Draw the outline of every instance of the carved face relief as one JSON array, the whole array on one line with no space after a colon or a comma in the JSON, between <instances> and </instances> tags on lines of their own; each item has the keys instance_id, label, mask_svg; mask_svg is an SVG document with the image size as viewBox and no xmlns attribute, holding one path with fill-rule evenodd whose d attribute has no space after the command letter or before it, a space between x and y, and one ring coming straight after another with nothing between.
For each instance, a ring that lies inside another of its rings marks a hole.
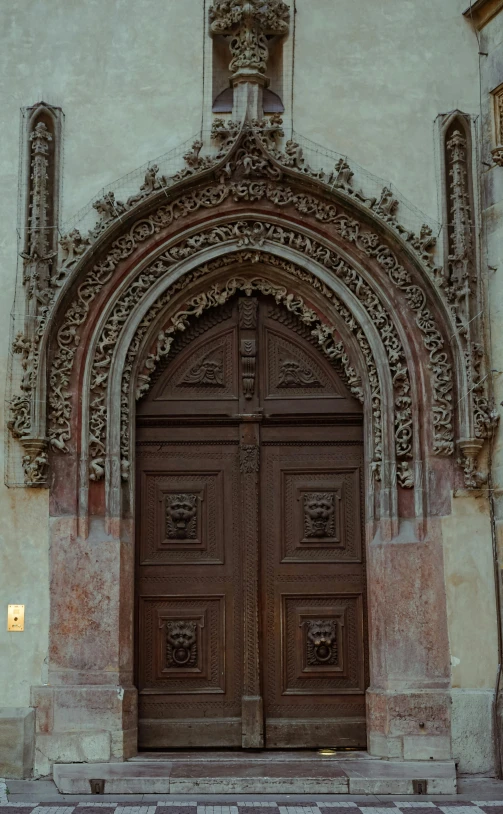
<instances>
[{"instance_id":1,"label":"carved face relief","mask_svg":"<svg viewBox=\"0 0 503 814\"><path fill-rule=\"evenodd\" d=\"M322 385L318 378L314 375L313 371L303 365L299 362L291 359L281 361L279 369L278 387L283 388L310 387L321 387Z\"/></svg>"},{"instance_id":2,"label":"carved face relief","mask_svg":"<svg viewBox=\"0 0 503 814\"><path fill-rule=\"evenodd\" d=\"M170 494L166 496L166 531L168 539L196 539L197 533L197 495L185 493L183 494Z\"/></svg>"},{"instance_id":3,"label":"carved face relief","mask_svg":"<svg viewBox=\"0 0 503 814\"><path fill-rule=\"evenodd\" d=\"M321 539L330 538L335 536L334 510L334 493L309 493L304 495L304 533L306 538L317 539Z\"/></svg>"},{"instance_id":4,"label":"carved face relief","mask_svg":"<svg viewBox=\"0 0 503 814\"><path fill-rule=\"evenodd\" d=\"M224 386L224 382L223 359L221 353L218 358L205 358L192 367L180 384L186 386L203 385L216 387L220 387Z\"/></svg>"},{"instance_id":5,"label":"carved face relief","mask_svg":"<svg viewBox=\"0 0 503 814\"><path fill-rule=\"evenodd\" d=\"M337 664L338 660L337 631L337 622L333 619L323 619L319 620L310 620L306 622L307 630L307 662L308 666L324 666Z\"/></svg>"},{"instance_id":6,"label":"carved face relief","mask_svg":"<svg viewBox=\"0 0 503 814\"><path fill-rule=\"evenodd\" d=\"M167 646L166 653L167 668L183 668L194 667L197 662L197 623L193 621L168 621L166 627L167 628L166 641Z\"/></svg>"}]
</instances>

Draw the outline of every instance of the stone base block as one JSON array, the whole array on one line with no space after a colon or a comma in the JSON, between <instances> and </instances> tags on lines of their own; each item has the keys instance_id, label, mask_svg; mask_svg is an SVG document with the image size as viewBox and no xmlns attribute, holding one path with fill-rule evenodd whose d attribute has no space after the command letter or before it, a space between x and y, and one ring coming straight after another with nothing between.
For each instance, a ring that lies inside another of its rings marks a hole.
<instances>
[{"instance_id":1,"label":"stone base block","mask_svg":"<svg viewBox=\"0 0 503 814\"><path fill-rule=\"evenodd\" d=\"M453 762L428 762L380 761L361 757L350 759L336 757L332 759L300 758L290 753L274 753L273 758L265 752L240 755L231 753L217 761L210 761L207 756L195 753L192 760L187 753L168 761L137 760L120 764L72 765L54 765L54 780L59 790L66 794L92 794L91 780L102 780L104 795L153 793L166 795L193 794L297 793L310 794L396 794L407 795L416 793L415 781L420 781L424 793L456 795L456 770Z\"/></svg>"},{"instance_id":2,"label":"stone base block","mask_svg":"<svg viewBox=\"0 0 503 814\"><path fill-rule=\"evenodd\" d=\"M53 763L96 762L127 759L137 753L137 692L135 688L125 688L114 685L49 685L32 688L32 704L36 711L36 753L35 766L38 776L45 776L51 772Z\"/></svg>"},{"instance_id":3,"label":"stone base block","mask_svg":"<svg viewBox=\"0 0 503 814\"><path fill-rule=\"evenodd\" d=\"M494 775L496 771L496 765L494 735L494 692L490 690L453 689L451 693L452 701L452 742L453 758L457 763L459 772L463 774L473 774Z\"/></svg>"},{"instance_id":4,"label":"stone base block","mask_svg":"<svg viewBox=\"0 0 503 814\"><path fill-rule=\"evenodd\" d=\"M450 714L451 699L448 691L416 691L396 692L370 689L367 693L368 731L369 750L371 755L384 758L416 761L429 760L447 760L451 758Z\"/></svg>"},{"instance_id":5,"label":"stone base block","mask_svg":"<svg viewBox=\"0 0 503 814\"><path fill-rule=\"evenodd\" d=\"M24 707L18 708L0 707L0 778L24 779L32 777L34 752L35 714L33 709Z\"/></svg>"},{"instance_id":6,"label":"stone base block","mask_svg":"<svg viewBox=\"0 0 503 814\"><path fill-rule=\"evenodd\" d=\"M53 764L62 763L100 763L110 761L111 757L111 738L109 732L101 731L94 732L74 732L58 733L46 735L38 734L36 738L35 759L35 776L46 776L52 773Z\"/></svg>"}]
</instances>

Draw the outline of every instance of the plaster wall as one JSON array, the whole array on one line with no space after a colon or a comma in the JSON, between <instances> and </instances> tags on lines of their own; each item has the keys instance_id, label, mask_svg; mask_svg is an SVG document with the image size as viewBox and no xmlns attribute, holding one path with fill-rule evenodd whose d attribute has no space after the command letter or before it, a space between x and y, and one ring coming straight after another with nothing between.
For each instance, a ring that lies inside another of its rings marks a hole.
<instances>
[{"instance_id":1,"label":"plaster wall","mask_svg":"<svg viewBox=\"0 0 503 814\"><path fill-rule=\"evenodd\" d=\"M49 12L46 0L4 0L0 9L0 97L2 101L0 179L3 194L0 198L0 404L2 400L8 351L9 319L15 284L19 132L19 108L43 100L65 111L63 221L70 217L113 180L198 134L210 77L205 75L203 53L207 35L203 0L88 0L84 3L52 0ZM478 47L473 30L462 15L467 0L426 1L388 0L384 4L369 0L296 0L295 50L288 67L294 95L287 105L296 131L325 146L349 156L375 174L391 182L422 211L439 220L435 117L456 108L476 115L479 111ZM46 491L8 489L0 485L0 598L0 650L8 656L0 659L0 705L17 707L30 706L29 685L44 684L48 634L48 504ZM496 672L494 591L491 568L491 544L487 502L456 501L443 526L450 643L454 658L453 687L492 691ZM490 262L502 269L503 169L493 173L491 207L486 216ZM503 334L500 329L503 292L501 273L490 278L494 366L503 371ZM7 634L5 620L7 602L26 603L26 629L24 634ZM501 15L493 24L491 52L502 37ZM503 461L503 447L499 435L495 454ZM495 381L503 399L503 375Z\"/></svg>"},{"instance_id":2,"label":"plaster wall","mask_svg":"<svg viewBox=\"0 0 503 814\"><path fill-rule=\"evenodd\" d=\"M479 31L480 44L481 110L482 139L481 148L482 239L483 251L481 270L484 276L488 293L487 304L487 325L492 356L492 382L496 404L500 407L503 397L503 333L501 329L503 312L503 168L493 162L491 151L495 146L495 124L492 92L503 83L503 16L501 12ZM503 556L503 430L501 422L492 447L492 482L494 502L495 525L499 567L499 590L501 595ZM501 750L501 724L503 717L500 698L498 705L499 733Z\"/></svg>"}]
</instances>

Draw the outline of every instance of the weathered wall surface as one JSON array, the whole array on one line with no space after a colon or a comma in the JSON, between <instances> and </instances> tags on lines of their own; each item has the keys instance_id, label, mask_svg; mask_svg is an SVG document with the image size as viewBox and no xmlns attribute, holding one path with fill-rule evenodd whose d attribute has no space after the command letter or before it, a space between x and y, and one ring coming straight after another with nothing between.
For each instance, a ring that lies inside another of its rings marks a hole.
<instances>
[{"instance_id":1,"label":"weathered wall surface","mask_svg":"<svg viewBox=\"0 0 503 814\"><path fill-rule=\"evenodd\" d=\"M487 304L487 324L492 357L492 381L496 403L500 407L503 397L503 334L502 330L503 308L503 166L498 166L493 160L492 151L496 146L496 115L493 93L503 82L503 12L496 15L480 31L481 114L482 143L481 148L481 169L482 241L483 249L481 267L488 293ZM498 552L500 587L501 592L501 568L503 564L503 429L500 425L493 447L492 483L494 499L496 537ZM503 712L499 701L500 737Z\"/></svg>"},{"instance_id":2,"label":"weathered wall surface","mask_svg":"<svg viewBox=\"0 0 503 814\"><path fill-rule=\"evenodd\" d=\"M65 111L63 220L73 215L105 186L145 162L173 148L198 133L210 78L204 72L203 47L207 35L201 0L90 0L85 3L54 0L49 7L44 0L4 0L0 12L0 65L2 105L0 175L0 269L3 296L0 300L0 405L7 366L9 319L15 284L19 129L19 108L43 100ZM420 209L438 220L438 166L434 122L437 115L458 108L470 114L479 114L479 60L475 33L462 15L466 0L442 1L389 0L384 4L369 0L297 0L292 100L287 100L296 131L321 144L346 155L393 184ZM459 748L470 737L484 743L484 756L468 770L486 771L493 755L482 732L491 730L491 701L497 666L495 610L488 503L455 498L452 515L444 521L444 559L454 686L453 727ZM1 538L0 594L1 598L0 649L8 655L0 660L0 694L2 707L28 707L31 685L43 683L48 631L48 511L46 491L8 490L0 487ZM502 287L503 169L497 168L486 172L485 224L489 263L500 270L488 276L491 296L493 367L503 371ZM503 37L502 15L485 30L482 50L490 52L483 95L503 80L498 48ZM4 628L7 602L26 603L26 633L9 635ZM498 439L495 449L499 488L503 466L503 447ZM503 375L495 378L498 400L503 399ZM488 133L489 113L485 112L485 128Z\"/></svg>"}]
</instances>

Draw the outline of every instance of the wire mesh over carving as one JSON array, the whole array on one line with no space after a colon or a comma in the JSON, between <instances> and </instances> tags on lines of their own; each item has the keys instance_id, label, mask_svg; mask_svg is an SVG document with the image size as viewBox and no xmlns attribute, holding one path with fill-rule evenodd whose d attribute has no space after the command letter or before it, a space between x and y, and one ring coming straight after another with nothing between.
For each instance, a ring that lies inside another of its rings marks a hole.
<instances>
[{"instance_id":1,"label":"wire mesh over carving","mask_svg":"<svg viewBox=\"0 0 503 814\"><path fill-rule=\"evenodd\" d=\"M198 659L198 624L194 621L187 621L168 621L166 624L166 666L170 669L184 669L196 667Z\"/></svg>"},{"instance_id":2,"label":"wire mesh over carving","mask_svg":"<svg viewBox=\"0 0 503 814\"><path fill-rule=\"evenodd\" d=\"M179 540L185 539L192 540L197 538L197 511L198 495L186 493L167 495L165 499L166 513L166 530L167 538Z\"/></svg>"}]
</instances>

